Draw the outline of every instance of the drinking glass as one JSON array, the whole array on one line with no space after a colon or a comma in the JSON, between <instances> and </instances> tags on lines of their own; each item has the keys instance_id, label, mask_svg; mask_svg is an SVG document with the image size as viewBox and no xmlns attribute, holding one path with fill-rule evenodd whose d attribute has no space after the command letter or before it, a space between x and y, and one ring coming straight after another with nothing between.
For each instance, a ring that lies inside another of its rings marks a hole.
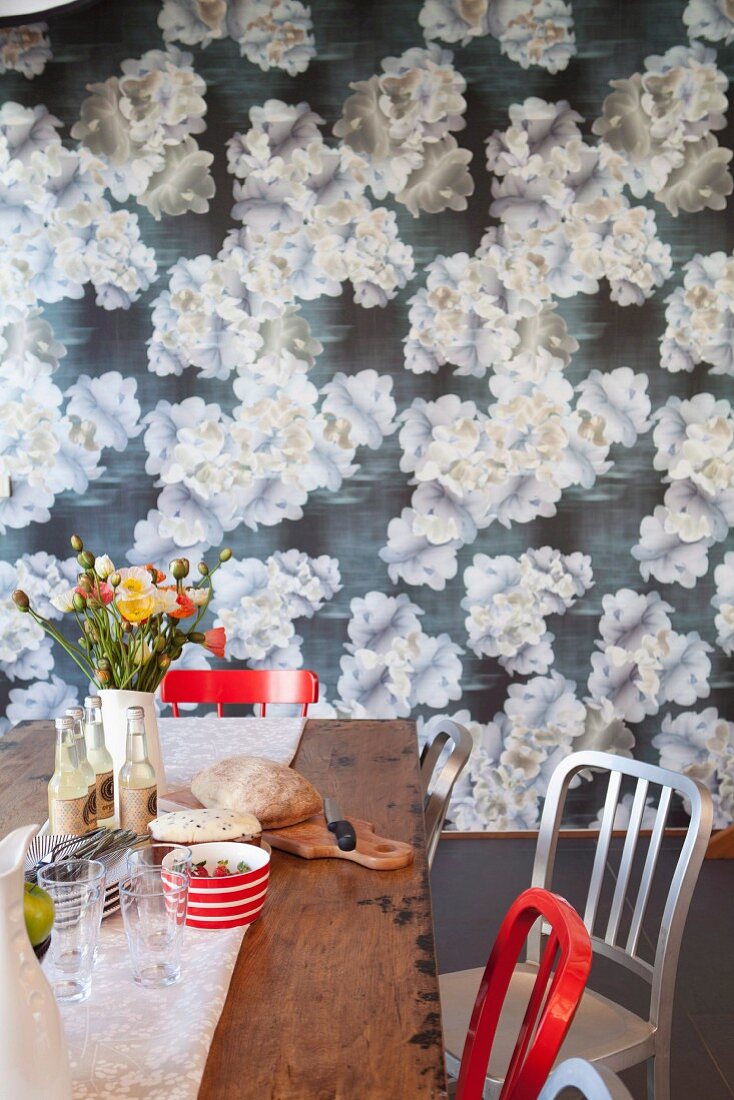
<instances>
[{"instance_id":1,"label":"drinking glass","mask_svg":"<svg viewBox=\"0 0 734 1100\"><path fill-rule=\"evenodd\" d=\"M54 905L54 922L52 930L50 950L44 964L56 998L61 1002L79 1002L89 997L96 944L104 906L106 871L103 864L98 860L66 859L38 869L38 883L50 896Z\"/></svg>"},{"instance_id":2,"label":"drinking glass","mask_svg":"<svg viewBox=\"0 0 734 1100\"><path fill-rule=\"evenodd\" d=\"M161 867L184 874L190 871L192 864L192 852L190 848L181 844L165 843L153 843L142 848L131 850L127 853L127 867L129 875L135 875L138 871L150 868Z\"/></svg>"},{"instance_id":3,"label":"drinking glass","mask_svg":"<svg viewBox=\"0 0 734 1100\"><path fill-rule=\"evenodd\" d=\"M180 962L188 893L188 878L186 874L160 867L141 868L120 883L119 887L122 915L130 952L134 979L137 984L144 986L167 986L179 981L181 973Z\"/></svg>"}]
</instances>

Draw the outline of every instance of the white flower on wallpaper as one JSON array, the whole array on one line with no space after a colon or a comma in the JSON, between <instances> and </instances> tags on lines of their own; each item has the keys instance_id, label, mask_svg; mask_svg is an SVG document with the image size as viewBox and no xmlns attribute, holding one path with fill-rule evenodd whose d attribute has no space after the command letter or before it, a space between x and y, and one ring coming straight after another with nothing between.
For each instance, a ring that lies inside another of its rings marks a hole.
<instances>
[{"instance_id":1,"label":"white flower on wallpaper","mask_svg":"<svg viewBox=\"0 0 734 1100\"><path fill-rule=\"evenodd\" d=\"M474 741L474 748L468 766L456 786L449 815L455 828L462 830L504 830L538 828L541 805L552 771L570 752L593 749L631 757L635 739L631 731L607 703L592 700L580 701L576 695L576 684L556 672L547 677L535 676L523 684L510 685L503 711L487 724L476 723L465 709L449 716L468 728ZM591 777L583 772L582 779Z\"/></svg>"},{"instance_id":2,"label":"white flower on wallpaper","mask_svg":"<svg viewBox=\"0 0 734 1100\"><path fill-rule=\"evenodd\" d=\"M460 697L461 659L462 650L445 632L433 637L422 630L419 617L425 613L404 594L394 597L372 590L362 598L354 598L350 603L351 618L347 628L350 641L345 645L346 653L340 660L341 674L338 681L336 707L340 715L353 718L386 718L407 717L415 707L423 705L434 709L443 707Z\"/></svg>"},{"instance_id":3,"label":"white flower on wallpaper","mask_svg":"<svg viewBox=\"0 0 734 1100\"><path fill-rule=\"evenodd\" d=\"M146 472L158 478L163 490L158 500L158 534L171 536L177 545L218 545L224 533L244 523L255 531L259 525L272 526L286 519L300 519L309 494L320 487L334 491L359 468L352 461L359 443L375 449L397 428L391 378L369 369L348 377L338 372L322 391L326 396L318 410L319 391L300 373L283 385L238 379L234 392L243 399L228 416L218 405L194 396L174 405L161 400L145 419Z\"/></svg>"},{"instance_id":4,"label":"white flower on wallpaper","mask_svg":"<svg viewBox=\"0 0 734 1100\"><path fill-rule=\"evenodd\" d=\"M514 264L519 260L531 269L517 289L540 300L551 295L566 298L580 293L597 294L601 279L608 279L611 299L622 305L641 304L671 275L670 248L658 240L654 214L642 206L632 207L624 193L624 159L603 142L593 145L586 142L577 124L584 119L563 100L552 104L533 97L509 107L510 128L493 133L487 141L487 168L493 173L491 214L501 219Z\"/></svg>"},{"instance_id":5,"label":"white flower on wallpaper","mask_svg":"<svg viewBox=\"0 0 734 1100\"><path fill-rule=\"evenodd\" d=\"M661 366L674 373L679 371L692 372L698 363L705 362L711 366L710 373L734 376L734 255L717 252L707 255L697 254L683 266L683 285L676 288L666 300L666 328L661 340Z\"/></svg>"},{"instance_id":6,"label":"white flower on wallpaper","mask_svg":"<svg viewBox=\"0 0 734 1100\"><path fill-rule=\"evenodd\" d=\"M156 276L155 254L141 242L137 216L123 210L113 211L104 195L103 162L86 150L72 151L63 147L57 131L62 123L43 106L27 108L8 101L0 107L0 323L19 320L42 304L82 298L87 282L95 288L97 304L106 309L129 308Z\"/></svg>"},{"instance_id":7,"label":"white flower on wallpaper","mask_svg":"<svg viewBox=\"0 0 734 1100\"><path fill-rule=\"evenodd\" d=\"M123 202L133 197L158 220L163 214L179 215L188 211L207 213L215 187L210 171L214 155L200 149L193 135L205 130L206 83L192 68L192 55L170 45L166 50L149 50L137 60L129 59L121 62L122 75L88 86L91 95L82 102L79 121L72 127L71 134L95 155L101 177L116 200Z\"/></svg>"},{"instance_id":8,"label":"white flower on wallpaper","mask_svg":"<svg viewBox=\"0 0 734 1100\"><path fill-rule=\"evenodd\" d=\"M734 12L730 0L689 0L683 13L683 21L687 28L689 36L693 38L702 38L715 42L720 42L724 45L729 45L734 38Z\"/></svg>"},{"instance_id":9,"label":"white flower on wallpaper","mask_svg":"<svg viewBox=\"0 0 734 1100\"><path fill-rule=\"evenodd\" d=\"M5 719L0 720L0 734L9 727L21 721L30 721L42 719L52 719L65 712L67 707L79 705L78 689L73 685L68 684L53 674L48 680L35 681L27 687L11 689L9 693L9 702Z\"/></svg>"},{"instance_id":10,"label":"white flower on wallpaper","mask_svg":"<svg viewBox=\"0 0 734 1100\"><path fill-rule=\"evenodd\" d=\"M97 480L106 469L100 464L102 449L109 446L120 452L141 430L136 380L111 370L94 380L83 374L63 395L52 379L66 350L55 338L52 329L36 308L23 320L9 323L0 330L0 473L11 478L12 494L0 500L0 532L48 520L57 495L67 490L83 495L91 481Z\"/></svg>"},{"instance_id":11,"label":"white flower on wallpaper","mask_svg":"<svg viewBox=\"0 0 734 1100\"><path fill-rule=\"evenodd\" d=\"M11 681L46 680L55 664L51 640L31 616L20 612L11 599L12 591L19 587L28 594L35 609L44 617L55 620L62 619L62 614L51 603L52 598L65 591L75 582L78 566L74 557L62 561L40 550L33 554L24 554L13 563L0 560L0 671Z\"/></svg>"},{"instance_id":12,"label":"white flower on wallpaper","mask_svg":"<svg viewBox=\"0 0 734 1100\"><path fill-rule=\"evenodd\" d=\"M425 0L418 18L426 38L466 45L475 38L491 34L499 43L502 52L525 69L534 64L555 73L566 68L570 59L576 53L572 6L563 0Z\"/></svg>"},{"instance_id":13,"label":"white flower on wallpaper","mask_svg":"<svg viewBox=\"0 0 734 1100\"><path fill-rule=\"evenodd\" d=\"M713 544L725 540L734 521L734 414L728 400L717 400L712 394L702 393L689 400L672 397L652 416L657 422L653 435L657 450L654 461L655 470L663 471L667 485L663 505L656 507L654 514L643 519L640 530L640 539L630 552L640 563L640 571L645 581L653 577L662 583L676 582L691 589L708 568L708 550Z\"/></svg>"},{"instance_id":14,"label":"white flower on wallpaper","mask_svg":"<svg viewBox=\"0 0 734 1100\"><path fill-rule=\"evenodd\" d=\"M301 618L312 618L342 587L337 559L324 555L314 559L296 549L283 552L277 551L263 562L257 558L239 559L233 558L218 575L215 596L212 603L216 624L225 628L227 639L227 659L247 661L250 667L283 668L301 667L303 661L300 648L303 639L295 633L294 620Z\"/></svg>"},{"instance_id":15,"label":"white flower on wallpaper","mask_svg":"<svg viewBox=\"0 0 734 1100\"><path fill-rule=\"evenodd\" d=\"M717 632L716 642L728 657L734 653L734 552L727 552L724 557L723 562L714 569L716 592L710 603L718 610L715 619L715 625Z\"/></svg>"},{"instance_id":16,"label":"white flower on wallpaper","mask_svg":"<svg viewBox=\"0 0 734 1100\"><path fill-rule=\"evenodd\" d=\"M29 80L41 74L52 55L47 23L38 22L19 26L0 28L0 75L10 72L19 72Z\"/></svg>"},{"instance_id":17,"label":"white flower on wallpaper","mask_svg":"<svg viewBox=\"0 0 734 1100\"><path fill-rule=\"evenodd\" d=\"M596 644L600 651L591 655L592 671L587 682L591 699L609 702L620 719L634 723L642 721L645 716L657 714L664 703L676 703L688 707L710 694L711 662L707 654L713 649L696 631L680 634L673 630L669 614L675 610L654 591L645 595L627 589L620 589L616 593L604 596L602 601L603 613L599 622L600 639Z\"/></svg>"},{"instance_id":18,"label":"white flower on wallpaper","mask_svg":"<svg viewBox=\"0 0 734 1100\"><path fill-rule=\"evenodd\" d=\"M590 558L580 553L564 555L549 546L537 549L530 549L516 558L506 555L492 558L484 554L475 555L471 566L464 571L466 594L461 606L469 613L465 621L469 646L477 656L494 657L512 675L542 674L547 672L554 659L552 644L554 636L546 630L546 617L564 614L593 584Z\"/></svg>"},{"instance_id":19,"label":"white flower on wallpaper","mask_svg":"<svg viewBox=\"0 0 734 1100\"><path fill-rule=\"evenodd\" d=\"M724 828L734 820L734 724L720 716L716 708L710 707L699 713L685 712L674 717L666 713L661 724L661 732L654 737L652 743L660 751L660 765L689 775L703 782L712 792L714 804L714 828Z\"/></svg>"},{"instance_id":20,"label":"white flower on wallpaper","mask_svg":"<svg viewBox=\"0 0 734 1100\"><path fill-rule=\"evenodd\" d=\"M472 401L462 402L456 394L446 394L433 403L418 397L400 416L401 470L412 475L412 484L417 484L410 507L388 525L388 544L380 552L391 578L441 590L456 571L456 554L461 545L475 541L479 532L497 521L506 527L553 515L564 490L576 484L588 489L613 466L608 456L612 442L634 446L638 431L649 430L647 376L634 374L629 368L619 368L601 379L596 371L576 389L581 396L573 408L574 390L563 374L564 361L541 348L535 355L524 351L496 370L488 385L499 400L489 405L485 415Z\"/></svg>"},{"instance_id":21,"label":"white flower on wallpaper","mask_svg":"<svg viewBox=\"0 0 734 1100\"><path fill-rule=\"evenodd\" d=\"M365 194L368 181L354 170L364 166L345 145L336 149L325 144L319 126L324 122L305 102L293 107L278 100L269 100L261 107L250 108L251 129L244 134L237 133L228 143L228 167L235 176L233 216L244 224L239 233L231 233L224 249L242 251L243 282L253 293L266 294L285 303L292 298L315 299L323 295L338 296L345 281L353 283L355 301L367 307L384 306L413 275L412 251L399 240L395 215L381 207L373 208Z\"/></svg>"},{"instance_id":22,"label":"white flower on wallpaper","mask_svg":"<svg viewBox=\"0 0 734 1100\"><path fill-rule=\"evenodd\" d=\"M411 48L398 58L390 57L382 61L383 74L349 84L354 93L345 101L342 117L334 127L334 132L354 154L348 168L356 178L367 183L376 198L383 199L390 193L417 218L422 212L436 213L446 209L465 210L474 186L468 168L472 155L468 150L460 148L452 132L465 128L465 78L453 68L453 54L434 45L425 49Z\"/></svg>"},{"instance_id":23,"label":"white flower on wallpaper","mask_svg":"<svg viewBox=\"0 0 734 1100\"><path fill-rule=\"evenodd\" d=\"M205 48L215 41L228 37L239 43L241 55L264 71L274 68L281 69L292 76L305 71L316 54L310 8L297 0L214 0L165 0L157 20L166 42L179 41L186 45L200 45Z\"/></svg>"},{"instance_id":24,"label":"white flower on wallpaper","mask_svg":"<svg viewBox=\"0 0 734 1100\"><path fill-rule=\"evenodd\" d=\"M320 118L304 103L295 108L274 99L249 111L253 127L244 135L236 134L228 144L229 169L244 182L235 182L233 216L243 223L241 229L231 231L216 258L179 259L170 270L169 288L153 304L154 333L149 343L149 365L158 375L179 374L191 364L205 376L226 379L235 368L248 379L252 374L269 382L308 369L321 347L310 335L307 323L298 316L296 300L341 295L343 282L351 281L357 302L367 307L386 304L413 274L412 252L398 240L395 216L383 208L372 208L364 193L364 185L348 172L345 153L324 144L319 128Z\"/></svg>"},{"instance_id":25,"label":"white flower on wallpaper","mask_svg":"<svg viewBox=\"0 0 734 1100\"><path fill-rule=\"evenodd\" d=\"M720 147L714 132L726 126L728 78L716 65L716 51L695 42L687 46L675 46L662 55L646 57L644 72L610 82L614 90L604 101L602 114L592 128L623 160L625 181L638 199L651 192L675 217L681 211L689 213L706 209L723 210L734 185L728 166L733 152Z\"/></svg>"}]
</instances>

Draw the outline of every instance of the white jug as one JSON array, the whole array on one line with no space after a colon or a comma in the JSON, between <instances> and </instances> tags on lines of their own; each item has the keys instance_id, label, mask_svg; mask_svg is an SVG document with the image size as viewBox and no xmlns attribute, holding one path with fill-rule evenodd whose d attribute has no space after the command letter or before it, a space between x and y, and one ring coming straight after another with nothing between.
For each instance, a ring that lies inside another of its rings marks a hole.
<instances>
[{"instance_id":1,"label":"white jug","mask_svg":"<svg viewBox=\"0 0 734 1100\"><path fill-rule=\"evenodd\" d=\"M0 841L0 1045L0 1097L5 1100L71 1100L72 1094L68 1057L60 1014L53 993L30 943L24 921L24 862L27 849L40 826L30 825L17 828Z\"/></svg>"}]
</instances>

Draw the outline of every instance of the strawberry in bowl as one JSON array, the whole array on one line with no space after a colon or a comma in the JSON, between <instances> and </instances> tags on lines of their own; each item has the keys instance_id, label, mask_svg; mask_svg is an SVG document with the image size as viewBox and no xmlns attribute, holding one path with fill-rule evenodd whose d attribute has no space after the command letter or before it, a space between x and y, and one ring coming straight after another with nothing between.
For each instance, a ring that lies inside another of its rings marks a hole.
<instances>
[{"instance_id":1,"label":"strawberry in bowl","mask_svg":"<svg viewBox=\"0 0 734 1100\"><path fill-rule=\"evenodd\" d=\"M268 883L270 863L270 848L266 845L259 846L235 842L197 843L193 848L193 860L189 879L188 902L186 924L191 927L208 929L227 928L249 925L258 917L263 907Z\"/></svg>"}]
</instances>

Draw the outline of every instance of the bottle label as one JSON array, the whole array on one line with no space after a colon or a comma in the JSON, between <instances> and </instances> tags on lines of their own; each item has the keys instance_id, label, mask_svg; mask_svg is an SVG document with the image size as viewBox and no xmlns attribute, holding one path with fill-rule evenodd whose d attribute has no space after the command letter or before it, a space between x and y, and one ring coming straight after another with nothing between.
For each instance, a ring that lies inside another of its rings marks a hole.
<instances>
[{"instance_id":1,"label":"bottle label","mask_svg":"<svg viewBox=\"0 0 734 1100\"><path fill-rule=\"evenodd\" d=\"M97 817L98 821L103 821L114 816L114 782L113 771L96 774L96 803Z\"/></svg>"},{"instance_id":2,"label":"bottle label","mask_svg":"<svg viewBox=\"0 0 734 1100\"><path fill-rule=\"evenodd\" d=\"M94 831L97 827L96 787L96 783L88 787L88 791L87 804L85 810L85 820L87 824L88 831Z\"/></svg>"},{"instance_id":3,"label":"bottle label","mask_svg":"<svg viewBox=\"0 0 734 1100\"><path fill-rule=\"evenodd\" d=\"M88 795L70 799L51 799L51 825L53 833L80 836L89 831L88 814Z\"/></svg>"},{"instance_id":4,"label":"bottle label","mask_svg":"<svg viewBox=\"0 0 734 1100\"><path fill-rule=\"evenodd\" d=\"M120 786L119 791L120 821L120 827L124 829L131 829L137 834L145 834L147 830L147 824L157 816L157 787L155 784L149 787L134 789Z\"/></svg>"}]
</instances>

